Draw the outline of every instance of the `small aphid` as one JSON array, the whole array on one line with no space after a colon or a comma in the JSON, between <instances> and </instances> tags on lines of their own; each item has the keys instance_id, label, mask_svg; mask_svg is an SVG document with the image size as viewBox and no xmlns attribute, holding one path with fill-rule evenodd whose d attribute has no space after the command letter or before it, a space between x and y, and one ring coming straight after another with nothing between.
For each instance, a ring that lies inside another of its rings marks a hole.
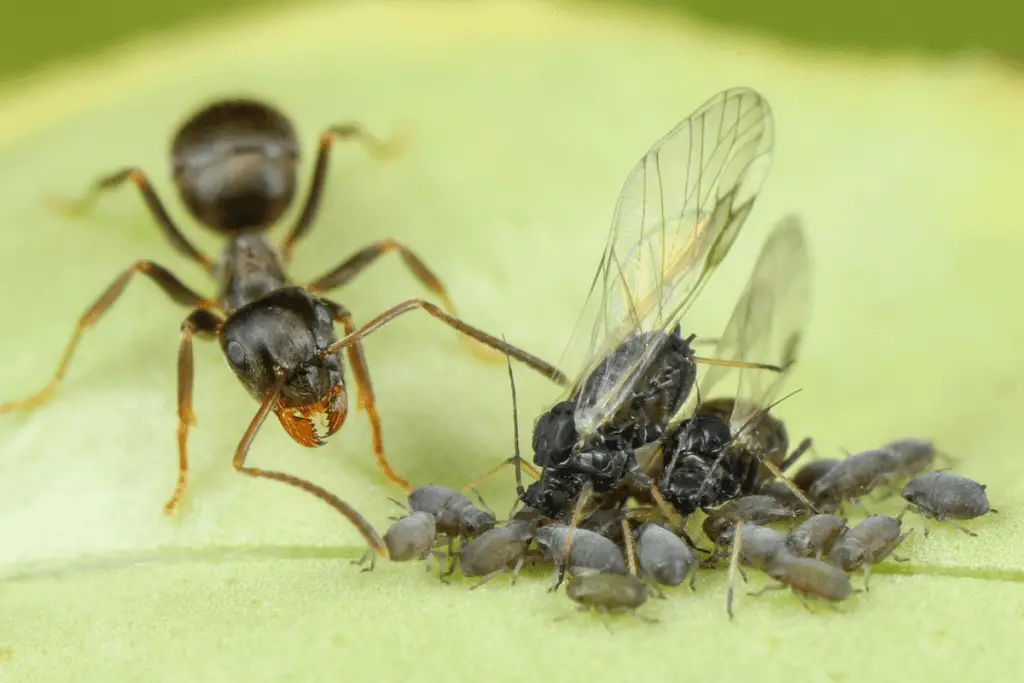
<instances>
[{"instance_id":1,"label":"small aphid","mask_svg":"<svg viewBox=\"0 0 1024 683\"><path fill-rule=\"evenodd\" d=\"M435 515L438 533L444 534L451 538L458 537L471 538L493 528L495 524L495 516L492 511L482 509L473 504L465 495L446 487L437 485L428 485L415 488L408 495L409 505L412 510Z\"/></svg>"},{"instance_id":2,"label":"small aphid","mask_svg":"<svg viewBox=\"0 0 1024 683\"><path fill-rule=\"evenodd\" d=\"M475 589L501 573L512 569L512 583L514 584L524 563L529 543L533 533L533 522L527 519L512 519L505 526L489 529L462 546L459 555L459 563L463 574L468 577L480 576L480 580L470 588Z\"/></svg>"},{"instance_id":3,"label":"small aphid","mask_svg":"<svg viewBox=\"0 0 1024 683\"><path fill-rule=\"evenodd\" d=\"M797 527L790 535L787 542L789 550L797 556L806 557L814 555L816 559L829 552L835 543L847 529L847 521L835 515L827 514L819 514L809 518Z\"/></svg>"},{"instance_id":4,"label":"small aphid","mask_svg":"<svg viewBox=\"0 0 1024 683\"><path fill-rule=\"evenodd\" d=\"M920 438L909 437L895 440L882 447L892 452L896 455L898 462L898 467L895 473L896 477L905 479L913 477L929 469L933 464L938 453L932 441Z\"/></svg>"},{"instance_id":5,"label":"small aphid","mask_svg":"<svg viewBox=\"0 0 1024 683\"><path fill-rule=\"evenodd\" d=\"M646 621L655 622L655 619L638 614L634 612L648 600L647 587L643 580L631 574L612 574L597 572L585 572L572 575L566 589L567 596L580 605L581 610L593 609L601 613L616 613L629 612Z\"/></svg>"},{"instance_id":6,"label":"small aphid","mask_svg":"<svg viewBox=\"0 0 1024 683\"><path fill-rule=\"evenodd\" d=\"M870 566L881 562L889 556L905 539L911 532L902 532L902 522L899 518L877 515L868 518L845 533L833 546L828 557L833 563L846 572L853 572L863 567L865 579L865 590L869 590L868 586L870 573Z\"/></svg>"},{"instance_id":7,"label":"small aphid","mask_svg":"<svg viewBox=\"0 0 1024 683\"><path fill-rule=\"evenodd\" d=\"M780 556L790 554L786 544L787 536L774 529L754 524L748 525L741 522L724 529L717 542L720 548L732 546L730 557L728 577L727 611L730 621L733 617L733 608L735 580L737 570L746 584L747 578L743 566L764 570Z\"/></svg>"},{"instance_id":8,"label":"small aphid","mask_svg":"<svg viewBox=\"0 0 1024 683\"><path fill-rule=\"evenodd\" d=\"M788 553L787 537L784 533L772 528L754 524L743 524L738 558L739 563L743 566L764 570L779 553ZM734 545L736 526L730 526L723 531L718 540L719 545L726 547Z\"/></svg>"},{"instance_id":9,"label":"small aphid","mask_svg":"<svg viewBox=\"0 0 1024 683\"><path fill-rule=\"evenodd\" d=\"M809 493L812 501L838 505L845 500L859 505L858 498L871 492L874 488L883 483L898 469L899 461L892 451L884 449L874 449L851 455L824 474L811 486Z\"/></svg>"},{"instance_id":10,"label":"small aphid","mask_svg":"<svg viewBox=\"0 0 1024 683\"><path fill-rule=\"evenodd\" d=\"M642 525L636 533L636 545L639 568L643 575L663 585L674 586L680 585L689 577L692 591L696 577L697 560L692 551L681 538L661 525L649 522Z\"/></svg>"},{"instance_id":11,"label":"small aphid","mask_svg":"<svg viewBox=\"0 0 1024 683\"><path fill-rule=\"evenodd\" d=\"M766 573L781 584L767 586L749 595L757 596L768 590L791 588L807 609L811 609L807 602L807 598L826 601L825 603L834 608L833 603L848 599L853 591L848 576L840 569L821 560L780 553L766 569Z\"/></svg>"},{"instance_id":12,"label":"small aphid","mask_svg":"<svg viewBox=\"0 0 1024 683\"><path fill-rule=\"evenodd\" d=\"M798 470L792 477L792 482L799 488L804 491L810 491L811 487L823 476L830 471L842 461L836 459L822 459L809 462Z\"/></svg>"},{"instance_id":13,"label":"small aphid","mask_svg":"<svg viewBox=\"0 0 1024 683\"><path fill-rule=\"evenodd\" d=\"M398 519L382 537L387 547L390 561L401 562L417 559L425 560L428 572L433 555L433 547L436 540L436 524L434 515L423 512L413 512L409 515ZM374 570L376 555L370 549L357 563L362 564L370 559L370 565L364 571Z\"/></svg>"},{"instance_id":14,"label":"small aphid","mask_svg":"<svg viewBox=\"0 0 1024 683\"><path fill-rule=\"evenodd\" d=\"M978 536L974 533L952 520L956 519L965 520L977 518L995 510L991 509L986 495L986 486L966 477L946 472L930 472L916 477L906 484L902 491L902 497L911 504L910 508L926 519L930 518L954 527L971 536ZM927 522L925 522L925 536L929 534Z\"/></svg>"},{"instance_id":15,"label":"small aphid","mask_svg":"<svg viewBox=\"0 0 1024 683\"><path fill-rule=\"evenodd\" d=\"M623 553L614 542L596 533L578 528L573 531L567 570L575 574L579 568L592 569L602 572L622 574L626 573L627 569ZM551 524L542 527L535 532L534 541L541 550L547 560L557 563L562 561L569 535L569 526L562 524Z\"/></svg>"},{"instance_id":16,"label":"small aphid","mask_svg":"<svg viewBox=\"0 0 1024 683\"><path fill-rule=\"evenodd\" d=\"M720 537L726 528L739 522L747 524L763 525L772 522L793 519L798 515L797 511L779 502L776 498L766 495L750 495L730 501L713 510L704 510L708 516L702 524L702 528L710 540L714 541Z\"/></svg>"}]
</instances>

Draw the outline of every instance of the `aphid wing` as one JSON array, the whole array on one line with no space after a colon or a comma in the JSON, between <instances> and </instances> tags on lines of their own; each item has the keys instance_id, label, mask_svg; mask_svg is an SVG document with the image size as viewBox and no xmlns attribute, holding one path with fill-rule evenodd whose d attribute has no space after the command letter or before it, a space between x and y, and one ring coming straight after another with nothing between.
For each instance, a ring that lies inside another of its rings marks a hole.
<instances>
[{"instance_id":1,"label":"aphid wing","mask_svg":"<svg viewBox=\"0 0 1024 683\"><path fill-rule=\"evenodd\" d=\"M750 419L776 397L796 359L809 318L810 304L810 259L802 222L796 215L788 215L777 224L762 249L752 274L716 349L716 358L773 364L788 369L782 373L755 369L740 369L736 394L737 399L731 421L734 432L747 424ZM730 368L711 366L701 382L701 395L708 398L713 387L726 376Z\"/></svg>"},{"instance_id":2,"label":"aphid wing","mask_svg":"<svg viewBox=\"0 0 1024 683\"><path fill-rule=\"evenodd\" d=\"M751 209L769 169L773 139L771 111L766 101L752 89L738 88L720 92L656 143L631 172L618 199L608 243L589 298L601 296L600 310L590 332L588 359L581 378L592 374L607 356L633 334L646 332L665 333L673 329L719 263L724 259ZM647 344L638 344L601 368L600 376L590 376L577 408L576 423L581 432L594 431L620 407L664 343L664 334L653 334Z\"/></svg>"}]
</instances>

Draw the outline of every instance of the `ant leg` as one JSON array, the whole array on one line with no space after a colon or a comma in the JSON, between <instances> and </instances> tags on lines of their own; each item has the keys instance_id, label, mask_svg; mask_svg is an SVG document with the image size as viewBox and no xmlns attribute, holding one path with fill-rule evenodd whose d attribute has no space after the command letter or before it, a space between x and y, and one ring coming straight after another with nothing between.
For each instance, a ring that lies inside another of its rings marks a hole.
<instances>
[{"instance_id":1,"label":"ant leg","mask_svg":"<svg viewBox=\"0 0 1024 683\"><path fill-rule=\"evenodd\" d=\"M180 231L167 212L158 196L153 189L145 173L139 168L127 168L97 180L81 199L73 201L56 199L51 202L57 210L66 215L78 217L88 214L93 208L100 193L116 188L128 181L132 182L140 192L153 218L175 249L198 263L209 272L213 272L214 264L211 259L196 249Z\"/></svg>"},{"instance_id":2,"label":"ant leg","mask_svg":"<svg viewBox=\"0 0 1024 683\"><path fill-rule=\"evenodd\" d=\"M343 286L358 275L381 256L388 253L397 252L411 272L419 281L440 298L446 311L455 316L454 308L447 290L436 275L427 267L423 260L404 244L389 238L374 243L364 248L342 263L307 286L307 290L313 293L326 292Z\"/></svg>"},{"instance_id":3,"label":"ant leg","mask_svg":"<svg viewBox=\"0 0 1024 683\"><path fill-rule=\"evenodd\" d=\"M281 247L282 256L286 262L290 260L292 251L297 241L308 234L320 205L331 149L336 141L353 139L358 141L374 156L381 159L391 156L397 149L399 140L383 141L366 132L358 124L348 123L328 128L321 134L319 148L308 195L301 213Z\"/></svg>"},{"instance_id":4,"label":"ant leg","mask_svg":"<svg viewBox=\"0 0 1024 683\"><path fill-rule=\"evenodd\" d=\"M374 453L379 467L390 481L396 484L407 494L413 489L410 482L396 473L391 467L384 451L380 418L376 407L375 398L366 361L361 344L355 343L347 348L348 357L357 385L357 400L359 408L365 411L371 427ZM344 327L346 334L350 336L355 327L350 313L344 306L328 300L321 299L331 309L334 319Z\"/></svg>"},{"instance_id":5,"label":"ant leg","mask_svg":"<svg viewBox=\"0 0 1024 683\"><path fill-rule=\"evenodd\" d=\"M558 369L544 361L522 350L480 330L446 313L434 304L418 299L411 299L397 305L386 311L326 349L325 354L334 353L341 349L352 345L391 321L404 314L417 309L421 309L447 325L489 347L507 354L532 368L562 386L569 386L569 378Z\"/></svg>"},{"instance_id":6,"label":"ant leg","mask_svg":"<svg viewBox=\"0 0 1024 683\"><path fill-rule=\"evenodd\" d=\"M329 272L325 274L307 286L307 290L315 294L332 290L342 286L354 278L381 256L393 252L399 253L408 268L418 280L441 299L442 308L451 316L457 316L449 294L440 280L427 266L421 258L405 245L393 239L384 239L366 247ZM491 349L479 346L461 334L458 339L468 344L474 353L486 360L495 362L501 359L500 354L495 354Z\"/></svg>"},{"instance_id":7,"label":"ant leg","mask_svg":"<svg viewBox=\"0 0 1024 683\"><path fill-rule=\"evenodd\" d=\"M140 260L127 269L115 280L80 318L53 377L43 389L25 399L0 404L0 414L22 410L31 410L37 408L51 398L65 376L70 361L81 338L118 299L134 274L142 274L154 281L173 301L184 306L203 309L215 307L215 302L205 299L186 286L172 274L161 266L146 260Z\"/></svg>"},{"instance_id":8,"label":"ant leg","mask_svg":"<svg viewBox=\"0 0 1024 683\"><path fill-rule=\"evenodd\" d=\"M164 508L165 514L171 514L184 499L187 486L188 463L187 446L189 428L196 424L192 403L194 368L193 359L192 338L197 335L205 339L214 339L219 332L222 322L218 316L204 309L197 309L191 313L181 325L178 359L178 405L179 423L178 430L179 474L174 491Z\"/></svg>"},{"instance_id":9,"label":"ant leg","mask_svg":"<svg viewBox=\"0 0 1024 683\"><path fill-rule=\"evenodd\" d=\"M280 472L248 467L245 463L249 449L256 434L278 401L285 379L283 370L275 368L277 379L273 388L261 404L259 409L238 444L232 463L236 471L255 478L264 478L281 482L307 492L325 502L346 517L356 528L373 551L383 559L390 559L386 544L375 529L360 513L338 497L319 486L298 477Z\"/></svg>"}]
</instances>

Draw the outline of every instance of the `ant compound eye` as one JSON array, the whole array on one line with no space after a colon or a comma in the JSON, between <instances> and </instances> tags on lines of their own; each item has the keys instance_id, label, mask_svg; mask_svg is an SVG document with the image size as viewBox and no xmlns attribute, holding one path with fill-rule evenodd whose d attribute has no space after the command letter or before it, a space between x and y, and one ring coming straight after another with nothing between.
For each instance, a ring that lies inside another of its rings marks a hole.
<instances>
[{"instance_id":1,"label":"ant compound eye","mask_svg":"<svg viewBox=\"0 0 1024 683\"><path fill-rule=\"evenodd\" d=\"M226 356L231 364L240 369L244 368L246 364L246 356L243 347L237 342L231 341L227 344L226 351Z\"/></svg>"}]
</instances>

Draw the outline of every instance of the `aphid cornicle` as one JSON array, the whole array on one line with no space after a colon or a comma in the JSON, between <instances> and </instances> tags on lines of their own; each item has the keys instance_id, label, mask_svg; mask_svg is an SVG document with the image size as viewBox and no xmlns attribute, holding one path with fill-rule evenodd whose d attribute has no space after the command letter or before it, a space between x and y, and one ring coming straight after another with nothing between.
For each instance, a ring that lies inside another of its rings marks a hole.
<instances>
[{"instance_id":1,"label":"aphid cornicle","mask_svg":"<svg viewBox=\"0 0 1024 683\"><path fill-rule=\"evenodd\" d=\"M784 424L768 412L793 366L809 320L810 292L810 258L801 220L791 214L779 222L763 246L755 267L715 349L716 358L733 359L740 368L736 396L702 400L694 416L671 428L664 441L662 458L663 468L658 484L662 496L684 517L699 508L715 507L726 501L758 492L772 477L779 477L805 506L811 507L806 495L784 477L783 472L812 445L807 438L789 455L789 438ZM730 366L710 367L701 382L699 396L707 398L728 372ZM756 359L783 367L784 373L767 373L744 367L744 362Z\"/></svg>"},{"instance_id":2,"label":"aphid cornicle","mask_svg":"<svg viewBox=\"0 0 1024 683\"><path fill-rule=\"evenodd\" d=\"M902 490L902 496L910 505L910 509L916 512L926 520L930 518L958 529L972 537L978 535L954 521L973 519L995 511L990 507L986 492L986 486L966 477L948 472L930 472L916 477L907 483ZM925 521L924 534L929 535L927 521Z\"/></svg>"},{"instance_id":3,"label":"aphid cornicle","mask_svg":"<svg viewBox=\"0 0 1024 683\"><path fill-rule=\"evenodd\" d=\"M864 568L865 590L869 590L870 566L881 562L892 554L897 547L907 538L912 531L902 532L902 519L887 516L875 515L868 518L846 532L836 541L828 555L829 560L844 571L851 572Z\"/></svg>"},{"instance_id":4,"label":"aphid cornicle","mask_svg":"<svg viewBox=\"0 0 1024 683\"><path fill-rule=\"evenodd\" d=\"M559 383L568 382L556 368L455 318L446 288L416 254L399 242L388 238L373 243L307 285L297 286L286 270L295 244L310 231L320 203L329 154L335 139L357 139L373 152L385 152L388 146L353 124L329 127L321 134L318 154L306 201L280 249L265 236L293 204L299 165L299 143L290 119L272 106L250 99L227 99L210 104L186 119L171 143L172 174L177 191L193 219L229 240L216 261L196 249L175 225L141 168L126 168L98 181L81 200L64 206L72 213L86 213L101 193L130 182L139 190L152 216L174 248L204 268L219 286L215 298L199 295L162 266L143 259L125 269L80 318L51 382L29 398L0 405L0 413L36 408L49 399L63 379L80 338L117 301L134 275L149 277L174 303L194 309L182 323L178 348L179 477L164 510L169 514L183 502L187 486L189 429L196 423L193 411L193 338L217 340L229 366L260 407L237 446L233 461L236 470L249 476L276 480L304 490L325 501L348 518L378 554L387 557L386 545L370 524L339 497L312 483L289 474L247 466L246 459L252 439L272 411L293 440L304 446L318 446L343 426L349 406L341 353L345 349L358 388L357 401L369 419L376 462L388 478L408 492L410 484L392 470L385 455L373 390L359 339L405 312L420 308L471 339L509 354ZM442 307L416 298L397 305L358 330L347 308L321 295L349 283L379 256L396 251L415 276L441 299ZM338 341L334 325L341 325L348 336Z\"/></svg>"}]
</instances>

